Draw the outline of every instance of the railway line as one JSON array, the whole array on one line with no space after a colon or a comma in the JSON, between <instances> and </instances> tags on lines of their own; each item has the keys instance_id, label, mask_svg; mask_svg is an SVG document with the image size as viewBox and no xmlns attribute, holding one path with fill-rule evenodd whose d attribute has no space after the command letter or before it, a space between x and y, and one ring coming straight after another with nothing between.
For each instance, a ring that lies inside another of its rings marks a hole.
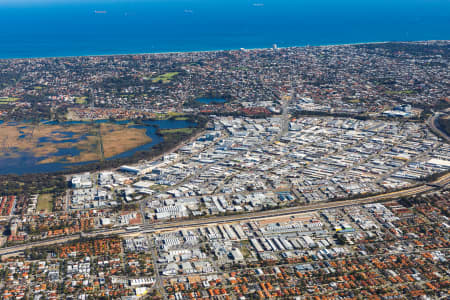
<instances>
[{"instance_id":1,"label":"railway line","mask_svg":"<svg viewBox=\"0 0 450 300\"><path fill-rule=\"evenodd\" d=\"M223 223L233 223L251 220L275 218L277 217L311 212L324 209L339 208L355 205L361 205L415 195L441 189L447 185L450 181L450 173L447 173L435 181L418 186L398 191L372 196L349 200L320 203L304 206L287 208L275 210L261 211L250 213L217 217L213 217L191 220L185 220L167 223L145 224L128 228L118 228L104 229L88 233L77 234L19 245L7 247L0 249L0 256L19 253L27 249L63 243L81 238L91 238L103 236L124 235L159 232L175 230L181 228L193 228L201 226Z\"/></svg>"}]
</instances>

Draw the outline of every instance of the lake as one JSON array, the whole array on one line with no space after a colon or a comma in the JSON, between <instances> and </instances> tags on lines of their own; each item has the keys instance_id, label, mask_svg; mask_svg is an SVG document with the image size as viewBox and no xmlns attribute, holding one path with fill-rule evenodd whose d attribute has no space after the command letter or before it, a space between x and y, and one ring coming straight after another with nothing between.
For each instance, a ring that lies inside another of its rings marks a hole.
<instances>
[{"instance_id":1,"label":"lake","mask_svg":"<svg viewBox=\"0 0 450 300\"><path fill-rule=\"evenodd\" d=\"M199 99L195 99L195 101L204 104L222 104L227 102L227 100L219 98L197 98Z\"/></svg>"},{"instance_id":2,"label":"lake","mask_svg":"<svg viewBox=\"0 0 450 300\"><path fill-rule=\"evenodd\" d=\"M163 142L163 137L156 134L157 128L164 129L173 129L195 127L195 123L184 120L147 120L138 125L125 121L114 122L104 121L96 121L97 127L90 123L81 121L57 123L53 122L41 123L38 128L31 124L12 122L0 124L3 143L0 150L0 174L16 174L54 172L66 170L70 167L94 162L99 160L98 145L96 134L99 127L102 132L103 158L107 160L129 157L137 152L149 150L156 145ZM130 143L127 148L121 144ZM135 142L136 147L132 146Z\"/></svg>"}]
</instances>

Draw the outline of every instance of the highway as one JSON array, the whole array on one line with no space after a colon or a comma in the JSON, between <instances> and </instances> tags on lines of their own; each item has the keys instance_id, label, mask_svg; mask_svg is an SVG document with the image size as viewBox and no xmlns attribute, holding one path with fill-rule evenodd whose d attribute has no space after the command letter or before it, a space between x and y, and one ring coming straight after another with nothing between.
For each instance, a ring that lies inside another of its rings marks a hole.
<instances>
[{"instance_id":1,"label":"highway","mask_svg":"<svg viewBox=\"0 0 450 300\"><path fill-rule=\"evenodd\" d=\"M74 234L76 235L64 236L41 241L31 242L27 244L23 244L15 246L7 247L0 249L0 255L2 256L4 255L18 253L30 248L37 247L47 246L57 244L68 242L70 241L79 239L82 236L79 234Z\"/></svg>"},{"instance_id":2,"label":"highway","mask_svg":"<svg viewBox=\"0 0 450 300\"><path fill-rule=\"evenodd\" d=\"M385 200L401 198L401 197L410 196L431 191L436 189L436 186L445 186L450 180L450 172L442 178L432 183L434 186L426 184L404 190L373 196L351 200L338 201L313 204L311 205L274 210L262 211L239 215L234 215L219 217L212 217L203 219L179 221L168 224L157 224L144 226L144 232L157 232L176 229L182 227L196 227L210 224L225 223L230 223L258 219L270 218L282 216L315 211L324 209L344 207L354 205L361 205Z\"/></svg>"},{"instance_id":3,"label":"highway","mask_svg":"<svg viewBox=\"0 0 450 300\"><path fill-rule=\"evenodd\" d=\"M166 223L144 224L133 230L127 230L124 228L103 229L89 233L78 234L29 243L0 249L0 256L2 255L18 253L27 249L35 247L39 247L63 243L83 237L92 237L118 235L124 235L168 231L183 228L188 228L221 223L231 223L252 220L278 217L283 216L316 211L323 209L338 208L354 205L359 205L410 196L432 191L446 186L450 181L450 172L435 181L415 187L389 193L349 200L329 202L325 202L303 206L275 210L261 211L237 215L233 215L218 217L213 217L191 220L185 220Z\"/></svg>"},{"instance_id":4,"label":"highway","mask_svg":"<svg viewBox=\"0 0 450 300\"><path fill-rule=\"evenodd\" d=\"M439 116L441 116L442 113L440 112L436 112L427 120L427 124L433 132L445 140L446 142L450 142L450 137L437 126L436 127L436 122Z\"/></svg>"}]
</instances>

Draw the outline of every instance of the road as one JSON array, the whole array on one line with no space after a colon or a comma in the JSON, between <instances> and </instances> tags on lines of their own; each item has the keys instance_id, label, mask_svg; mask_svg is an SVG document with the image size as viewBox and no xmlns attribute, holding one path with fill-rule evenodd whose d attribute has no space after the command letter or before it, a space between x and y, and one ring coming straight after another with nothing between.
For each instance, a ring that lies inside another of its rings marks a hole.
<instances>
[{"instance_id":1,"label":"road","mask_svg":"<svg viewBox=\"0 0 450 300\"><path fill-rule=\"evenodd\" d=\"M436 127L436 122L440 115L441 117L442 113L438 112L436 112L427 120L427 124L433 132L442 138L447 142L450 142L450 137L437 126Z\"/></svg>"},{"instance_id":2,"label":"road","mask_svg":"<svg viewBox=\"0 0 450 300\"><path fill-rule=\"evenodd\" d=\"M344 207L354 205L361 205L385 200L401 198L435 190L436 186L426 184L415 187L395 192L351 200L340 201L320 203L304 206L281 209L276 210L262 211L240 215L234 215L219 217L213 217L200 220L189 220L174 222L169 223L171 224L158 224L143 226L144 232L157 232L161 231L172 230L183 227L196 227L210 224L239 222L249 220L269 218L315 211L325 209ZM450 173L431 184L444 186L450 182Z\"/></svg>"},{"instance_id":3,"label":"road","mask_svg":"<svg viewBox=\"0 0 450 300\"><path fill-rule=\"evenodd\" d=\"M285 96L281 106L280 125L280 132L271 139L263 142L248 149L248 153L256 149L273 143L280 140L281 137L288 132L289 128L290 117L288 108L290 103L292 100L292 96ZM209 166L210 167L219 163L226 161L230 161L236 158L240 158L242 154L239 152L231 156L226 157ZM213 195L217 195L218 193L223 187L225 180L228 180L242 172L240 171L234 174L230 177L220 182L215 189ZM198 172L204 171L203 169ZM291 90L291 94L293 93Z\"/></svg>"},{"instance_id":4,"label":"road","mask_svg":"<svg viewBox=\"0 0 450 300\"><path fill-rule=\"evenodd\" d=\"M394 192L350 200L320 203L304 206L257 212L219 217L214 217L191 220L185 220L167 223L151 224L144 224L133 230L127 230L123 228L102 229L91 233L66 236L49 240L34 242L24 245L11 246L0 249L0 256L7 254L17 253L33 247L39 247L63 243L68 241L75 240L81 237L92 237L116 235L123 235L167 231L183 228L196 227L221 223L229 223L268 218L311 212L323 209L337 208L355 205L361 205L386 200L415 195L436 190L447 185L450 181L450 172L435 181L427 184Z\"/></svg>"},{"instance_id":5,"label":"road","mask_svg":"<svg viewBox=\"0 0 450 300\"><path fill-rule=\"evenodd\" d=\"M157 245L155 240L152 240L153 246L151 249L152 255L152 261L154 269L155 277L155 282L153 287L156 289L163 298L163 299L167 299L167 296L164 287L163 281L160 275L160 270L159 270L157 261L158 255L156 249Z\"/></svg>"},{"instance_id":6,"label":"road","mask_svg":"<svg viewBox=\"0 0 450 300\"><path fill-rule=\"evenodd\" d=\"M0 255L2 256L4 255L17 253L34 247L39 247L46 246L63 243L78 239L82 236L79 234L74 234L76 235L66 236L60 237L42 241L33 242L23 245L19 245L15 246L7 247L0 249Z\"/></svg>"}]
</instances>

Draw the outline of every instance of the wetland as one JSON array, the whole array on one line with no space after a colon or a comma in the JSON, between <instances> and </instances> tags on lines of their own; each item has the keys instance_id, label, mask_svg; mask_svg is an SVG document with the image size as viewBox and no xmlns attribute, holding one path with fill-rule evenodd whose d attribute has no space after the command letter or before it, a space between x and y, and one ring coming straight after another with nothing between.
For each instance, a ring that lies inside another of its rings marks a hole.
<instances>
[{"instance_id":1,"label":"wetland","mask_svg":"<svg viewBox=\"0 0 450 300\"><path fill-rule=\"evenodd\" d=\"M196 126L196 124L187 120L145 120L137 123L132 121L116 121L100 120L92 122L76 121L60 122L42 122L38 124L34 124L23 122L8 122L0 123L0 174L20 174L64 171L71 167L100 161L131 157L137 152L149 150L164 141L163 136L156 131L161 130L187 130Z\"/></svg>"}]
</instances>

